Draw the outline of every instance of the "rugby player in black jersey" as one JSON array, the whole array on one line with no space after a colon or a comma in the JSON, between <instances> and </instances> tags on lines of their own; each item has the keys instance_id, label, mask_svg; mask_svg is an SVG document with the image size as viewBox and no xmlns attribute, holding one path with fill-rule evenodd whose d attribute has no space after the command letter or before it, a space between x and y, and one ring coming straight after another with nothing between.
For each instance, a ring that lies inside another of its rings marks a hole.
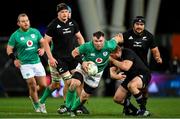
<instances>
[{"instance_id":1,"label":"rugby player in black jersey","mask_svg":"<svg viewBox=\"0 0 180 119\"><path fill-rule=\"evenodd\" d=\"M159 50L154 38L154 37L149 31L145 29L145 18L142 16L137 16L133 19L132 28L127 31L123 33L123 38L124 40L123 45L125 48L129 48L133 50L141 59L146 65L147 66L148 66L147 57L149 49L150 50L153 56L157 63L162 64L162 58L161 58ZM148 95L147 89L146 87L143 91L143 96L147 101ZM124 115L129 115L129 109L125 106L123 112L126 114ZM130 99L130 95L132 94L128 94L127 99L128 100Z\"/></svg>"},{"instance_id":2,"label":"rugby player in black jersey","mask_svg":"<svg viewBox=\"0 0 180 119\"><path fill-rule=\"evenodd\" d=\"M111 62L114 66L110 68L110 72L111 78L116 79L121 79L122 75L123 75L127 76L126 77L116 91L115 95L114 96L114 101L119 104L125 105L127 108L131 109L133 115L136 115L149 116L150 112L146 110L146 101L143 96L142 92L142 88L143 89L147 87L149 83L151 78L151 74L149 69L143 62L139 57L133 50L126 48L121 49L120 47L117 47L115 51L112 53L111 54L110 60ZM131 100L125 100L128 93L129 91L135 98L140 107L139 110L129 101Z\"/></svg>"},{"instance_id":3,"label":"rugby player in black jersey","mask_svg":"<svg viewBox=\"0 0 180 119\"><path fill-rule=\"evenodd\" d=\"M50 66L55 67L61 76L64 81L65 85L64 90L64 100L66 99L67 95L76 95L76 91L72 92L72 94L66 94L67 90L71 90L68 88L69 84L69 80L71 80L72 75L73 71L76 67L78 63L71 55L72 50L76 47L76 39L79 45L84 44L84 39L80 32L78 24L74 20L69 18L69 12L68 7L65 3L61 3L57 5L57 18L53 19L48 26L44 38L46 39L45 50L46 50ZM59 81L57 79L57 82L54 82L53 85L52 85L46 89L46 95L44 96L45 97L53 91L52 89L58 85L59 85ZM66 109L67 108L63 106L58 109L58 113L63 113L69 111ZM53 45L53 49L52 47L50 51L49 42L50 42L52 41ZM66 100L65 103L70 103L70 102ZM80 88L76 90L81 90L81 87L78 87ZM40 102L43 102L43 100L40 100ZM86 113L89 113L87 110L86 111Z\"/></svg>"}]
</instances>

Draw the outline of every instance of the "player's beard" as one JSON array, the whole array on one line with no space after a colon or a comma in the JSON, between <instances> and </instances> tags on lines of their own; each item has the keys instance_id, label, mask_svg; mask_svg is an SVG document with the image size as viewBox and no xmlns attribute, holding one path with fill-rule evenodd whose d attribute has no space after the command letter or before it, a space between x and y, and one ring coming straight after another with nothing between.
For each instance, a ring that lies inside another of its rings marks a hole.
<instances>
[{"instance_id":1,"label":"player's beard","mask_svg":"<svg viewBox=\"0 0 180 119\"><path fill-rule=\"evenodd\" d=\"M143 29L139 28L135 28L137 29L134 29L134 33L137 35L141 36L143 32Z\"/></svg>"}]
</instances>

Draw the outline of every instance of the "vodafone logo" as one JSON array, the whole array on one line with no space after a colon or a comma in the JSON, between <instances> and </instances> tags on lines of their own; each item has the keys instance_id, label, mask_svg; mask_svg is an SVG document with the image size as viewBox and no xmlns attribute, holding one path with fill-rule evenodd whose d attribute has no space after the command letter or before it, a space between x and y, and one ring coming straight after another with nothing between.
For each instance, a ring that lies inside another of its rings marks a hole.
<instances>
[{"instance_id":1,"label":"vodafone logo","mask_svg":"<svg viewBox=\"0 0 180 119\"><path fill-rule=\"evenodd\" d=\"M33 44L34 43L30 40L28 40L26 44L27 44L28 47L31 47Z\"/></svg>"},{"instance_id":2,"label":"vodafone logo","mask_svg":"<svg viewBox=\"0 0 180 119\"><path fill-rule=\"evenodd\" d=\"M103 59L101 58L97 58L96 61L98 63L102 63Z\"/></svg>"}]
</instances>

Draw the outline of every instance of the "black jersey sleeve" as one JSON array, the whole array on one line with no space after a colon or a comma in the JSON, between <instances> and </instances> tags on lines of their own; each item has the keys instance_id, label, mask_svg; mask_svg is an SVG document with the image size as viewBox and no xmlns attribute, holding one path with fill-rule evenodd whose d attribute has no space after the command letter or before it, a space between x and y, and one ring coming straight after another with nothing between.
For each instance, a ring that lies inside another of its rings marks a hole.
<instances>
[{"instance_id":1,"label":"black jersey sleeve","mask_svg":"<svg viewBox=\"0 0 180 119\"><path fill-rule=\"evenodd\" d=\"M45 34L46 34L51 37L54 36L55 30L56 20L55 19L51 21L47 27Z\"/></svg>"},{"instance_id":2,"label":"black jersey sleeve","mask_svg":"<svg viewBox=\"0 0 180 119\"><path fill-rule=\"evenodd\" d=\"M76 33L80 31L79 29L79 26L76 21L72 20L74 25L75 30L75 34Z\"/></svg>"},{"instance_id":3,"label":"black jersey sleeve","mask_svg":"<svg viewBox=\"0 0 180 119\"><path fill-rule=\"evenodd\" d=\"M157 47L157 44L153 35L154 34L152 34L146 30L145 31L145 32L150 43L150 49Z\"/></svg>"},{"instance_id":4,"label":"black jersey sleeve","mask_svg":"<svg viewBox=\"0 0 180 119\"><path fill-rule=\"evenodd\" d=\"M123 60L129 60L133 62L134 60L134 56L135 58L134 53L134 51L130 50L132 49L124 48L123 51L123 55L122 56Z\"/></svg>"}]
</instances>

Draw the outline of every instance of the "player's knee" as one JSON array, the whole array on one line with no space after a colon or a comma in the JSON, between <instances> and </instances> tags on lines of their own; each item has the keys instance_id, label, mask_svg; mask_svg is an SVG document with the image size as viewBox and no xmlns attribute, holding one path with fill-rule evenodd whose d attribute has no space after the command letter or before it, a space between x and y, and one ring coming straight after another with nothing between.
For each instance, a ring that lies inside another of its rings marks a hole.
<instances>
[{"instance_id":1,"label":"player's knee","mask_svg":"<svg viewBox=\"0 0 180 119\"><path fill-rule=\"evenodd\" d=\"M70 90L74 90L78 87L80 86L81 82L80 81L75 79L71 79L70 86L69 85Z\"/></svg>"},{"instance_id":2,"label":"player's knee","mask_svg":"<svg viewBox=\"0 0 180 119\"><path fill-rule=\"evenodd\" d=\"M41 83L39 85L40 90L43 89L45 89L47 87L47 83L45 82Z\"/></svg>"},{"instance_id":3,"label":"player's knee","mask_svg":"<svg viewBox=\"0 0 180 119\"><path fill-rule=\"evenodd\" d=\"M137 89L137 84L135 83L129 83L128 85L128 89L132 92L135 92L133 91Z\"/></svg>"},{"instance_id":4,"label":"player's knee","mask_svg":"<svg viewBox=\"0 0 180 119\"><path fill-rule=\"evenodd\" d=\"M114 96L113 99L114 102L119 104L123 104L123 99L122 99L118 96Z\"/></svg>"}]
</instances>

